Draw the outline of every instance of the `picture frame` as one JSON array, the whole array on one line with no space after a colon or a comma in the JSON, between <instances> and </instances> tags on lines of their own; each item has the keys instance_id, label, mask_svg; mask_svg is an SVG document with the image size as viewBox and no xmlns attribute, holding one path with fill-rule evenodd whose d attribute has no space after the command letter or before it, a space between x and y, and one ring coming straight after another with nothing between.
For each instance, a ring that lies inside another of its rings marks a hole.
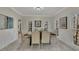
<instances>
[{"instance_id":1,"label":"picture frame","mask_svg":"<svg viewBox=\"0 0 79 59\"><path fill-rule=\"evenodd\" d=\"M41 21L39 20L35 20L35 27L41 27Z\"/></svg>"},{"instance_id":2,"label":"picture frame","mask_svg":"<svg viewBox=\"0 0 79 59\"><path fill-rule=\"evenodd\" d=\"M67 15L66 17L62 17L59 19L60 25L60 29L67 29Z\"/></svg>"}]
</instances>

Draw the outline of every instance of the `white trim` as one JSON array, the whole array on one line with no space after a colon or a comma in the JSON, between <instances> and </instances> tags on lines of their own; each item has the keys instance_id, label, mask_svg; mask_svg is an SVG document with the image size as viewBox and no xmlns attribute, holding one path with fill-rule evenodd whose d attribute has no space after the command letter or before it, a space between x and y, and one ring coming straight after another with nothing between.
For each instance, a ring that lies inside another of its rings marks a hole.
<instances>
[{"instance_id":1,"label":"white trim","mask_svg":"<svg viewBox=\"0 0 79 59\"><path fill-rule=\"evenodd\" d=\"M57 11L55 15L52 15L52 16L51 15L42 15L42 16L50 16L50 17L53 17L59 14L61 12L69 7L64 7L57 12ZM11 7L12 10L18 14L22 16L34 16L34 15L24 15L22 13L18 11L15 8ZM41 15L38 15L38 16L41 16ZM35 15L36 16L36 15Z\"/></svg>"},{"instance_id":2,"label":"white trim","mask_svg":"<svg viewBox=\"0 0 79 59\"><path fill-rule=\"evenodd\" d=\"M11 7L12 10L18 14L22 16L23 16L21 12L17 11L15 8Z\"/></svg>"},{"instance_id":3,"label":"white trim","mask_svg":"<svg viewBox=\"0 0 79 59\"><path fill-rule=\"evenodd\" d=\"M59 13L68 8L69 7L65 7L61 9L53 16L55 16L59 14Z\"/></svg>"}]
</instances>

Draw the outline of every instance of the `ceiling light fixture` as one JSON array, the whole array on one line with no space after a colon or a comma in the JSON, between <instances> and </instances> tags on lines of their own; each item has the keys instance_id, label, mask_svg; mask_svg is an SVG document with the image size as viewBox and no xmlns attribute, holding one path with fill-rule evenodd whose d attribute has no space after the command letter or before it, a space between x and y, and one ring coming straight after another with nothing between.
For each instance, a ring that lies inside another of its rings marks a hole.
<instances>
[{"instance_id":1,"label":"ceiling light fixture","mask_svg":"<svg viewBox=\"0 0 79 59\"><path fill-rule=\"evenodd\" d=\"M43 7L34 7L34 10L41 11L39 10L43 10Z\"/></svg>"}]
</instances>

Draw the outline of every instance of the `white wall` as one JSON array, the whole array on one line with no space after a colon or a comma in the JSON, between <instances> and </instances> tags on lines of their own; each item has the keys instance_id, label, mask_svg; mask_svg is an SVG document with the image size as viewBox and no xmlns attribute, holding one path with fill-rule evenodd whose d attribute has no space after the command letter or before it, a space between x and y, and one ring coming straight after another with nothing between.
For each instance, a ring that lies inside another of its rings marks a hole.
<instances>
[{"instance_id":1,"label":"white wall","mask_svg":"<svg viewBox=\"0 0 79 59\"><path fill-rule=\"evenodd\" d=\"M62 17L67 16L68 18L68 22L67 20L68 26L67 24L68 28L69 29L59 29L59 34L58 38L69 45L69 46L73 47L74 44L73 39L74 32L73 27L73 23L74 25L73 21L74 21L73 17L77 14L79 14L79 8L73 8L75 7L71 8L66 8L62 11L56 15L55 20L58 20L59 22L59 18Z\"/></svg>"},{"instance_id":2,"label":"white wall","mask_svg":"<svg viewBox=\"0 0 79 59\"><path fill-rule=\"evenodd\" d=\"M0 14L3 14L4 15L13 17L14 27L13 29L8 29L0 30L0 49L6 46L12 42L18 39L18 34L17 30L18 28L18 24L17 20L20 19L20 16L14 12L14 11L7 7L0 7Z\"/></svg>"},{"instance_id":3,"label":"white wall","mask_svg":"<svg viewBox=\"0 0 79 59\"><path fill-rule=\"evenodd\" d=\"M7 20L5 20L5 16L2 15L0 15L0 29L7 28L5 27L5 23ZM5 20L5 21L4 20Z\"/></svg>"},{"instance_id":4,"label":"white wall","mask_svg":"<svg viewBox=\"0 0 79 59\"><path fill-rule=\"evenodd\" d=\"M33 32L35 30L34 27L34 21L37 20L41 20L42 22L42 29L44 26L45 21L48 21L49 25L48 23L48 29L50 32L54 32L54 18L50 16L23 16L22 19L22 32L24 33L28 32L28 22L31 20L33 23Z\"/></svg>"}]
</instances>

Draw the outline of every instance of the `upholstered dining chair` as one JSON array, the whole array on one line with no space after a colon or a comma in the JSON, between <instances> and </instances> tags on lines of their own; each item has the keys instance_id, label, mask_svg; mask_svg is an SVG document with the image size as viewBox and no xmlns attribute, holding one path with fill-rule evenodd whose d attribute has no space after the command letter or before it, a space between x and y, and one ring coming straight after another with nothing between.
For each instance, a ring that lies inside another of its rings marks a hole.
<instances>
[{"instance_id":1,"label":"upholstered dining chair","mask_svg":"<svg viewBox=\"0 0 79 59\"><path fill-rule=\"evenodd\" d=\"M41 43L48 43L49 45L50 41L50 32L45 31L43 32L42 33L42 38Z\"/></svg>"},{"instance_id":2,"label":"upholstered dining chair","mask_svg":"<svg viewBox=\"0 0 79 59\"><path fill-rule=\"evenodd\" d=\"M35 44L40 44L40 32L32 32L32 45Z\"/></svg>"}]
</instances>

